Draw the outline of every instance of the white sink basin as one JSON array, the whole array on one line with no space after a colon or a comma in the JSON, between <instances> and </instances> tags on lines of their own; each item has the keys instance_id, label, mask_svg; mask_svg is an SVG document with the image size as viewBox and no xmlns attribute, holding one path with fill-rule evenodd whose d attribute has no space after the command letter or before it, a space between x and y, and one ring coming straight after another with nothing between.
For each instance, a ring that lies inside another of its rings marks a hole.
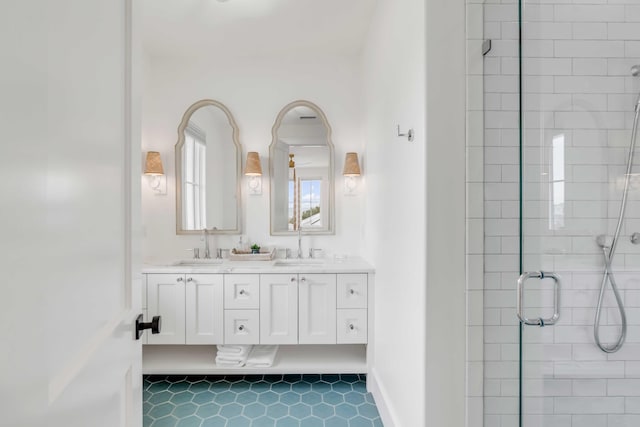
<instances>
[{"instance_id":1,"label":"white sink basin","mask_svg":"<svg viewBox=\"0 0 640 427\"><path fill-rule=\"evenodd\" d=\"M191 259L187 260L180 260L172 264L176 266L210 266L221 265L224 261L221 259Z\"/></svg>"},{"instance_id":2,"label":"white sink basin","mask_svg":"<svg viewBox=\"0 0 640 427\"><path fill-rule=\"evenodd\" d=\"M320 267L325 265L325 261L321 259L281 259L283 260L278 260L274 262L273 267L295 267L299 266L310 267Z\"/></svg>"}]
</instances>

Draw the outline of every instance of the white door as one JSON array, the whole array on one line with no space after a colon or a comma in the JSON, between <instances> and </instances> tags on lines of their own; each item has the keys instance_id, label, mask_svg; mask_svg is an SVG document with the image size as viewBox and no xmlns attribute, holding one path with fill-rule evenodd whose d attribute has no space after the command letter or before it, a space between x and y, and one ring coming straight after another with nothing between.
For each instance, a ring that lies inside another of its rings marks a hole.
<instances>
[{"instance_id":1,"label":"white door","mask_svg":"<svg viewBox=\"0 0 640 427\"><path fill-rule=\"evenodd\" d=\"M336 344L336 274L300 274L299 281L299 344Z\"/></svg>"},{"instance_id":2,"label":"white door","mask_svg":"<svg viewBox=\"0 0 640 427\"><path fill-rule=\"evenodd\" d=\"M297 344L298 340L298 278L296 274L261 274L260 279L260 344Z\"/></svg>"},{"instance_id":3,"label":"white door","mask_svg":"<svg viewBox=\"0 0 640 427\"><path fill-rule=\"evenodd\" d=\"M140 281L138 257L139 211L139 127L137 87L131 71L139 53L132 42L134 14L132 0L37 0L3 2L0 14L0 232L0 424L4 426L101 427L139 427L142 423L141 394L141 343L133 338L134 320L140 309Z\"/></svg>"}]
</instances>

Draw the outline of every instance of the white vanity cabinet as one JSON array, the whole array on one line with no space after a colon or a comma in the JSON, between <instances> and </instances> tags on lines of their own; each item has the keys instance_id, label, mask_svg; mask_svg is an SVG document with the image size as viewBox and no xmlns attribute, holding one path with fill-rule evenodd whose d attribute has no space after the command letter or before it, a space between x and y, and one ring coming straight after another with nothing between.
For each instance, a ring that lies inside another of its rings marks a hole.
<instances>
[{"instance_id":1,"label":"white vanity cabinet","mask_svg":"<svg viewBox=\"0 0 640 427\"><path fill-rule=\"evenodd\" d=\"M150 345L143 346L143 373L156 374L312 373L366 373L367 367L373 312L372 288L374 276L372 267L360 259L309 265L296 265L295 261L263 264L223 263L219 266L196 267L166 266L150 267L145 271L146 283L147 319L157 315L163 316L161 334L145 334ZM222 344L279 345L276 363L270 368L226 368L215 364L216 346Z\"/></svg>"},{"instance_id":2,"label":"white vanity cabinet","mask_svg":"<svg viewBox=\"0 0 640 427\"><path fill-rule=\"evenodd\" d=\"M214 344L223 342L223 274L147 274L147 309L149 318L158 315L162 317L160 334L148 334L148 344Z\"/></svg>"}]
</instances>

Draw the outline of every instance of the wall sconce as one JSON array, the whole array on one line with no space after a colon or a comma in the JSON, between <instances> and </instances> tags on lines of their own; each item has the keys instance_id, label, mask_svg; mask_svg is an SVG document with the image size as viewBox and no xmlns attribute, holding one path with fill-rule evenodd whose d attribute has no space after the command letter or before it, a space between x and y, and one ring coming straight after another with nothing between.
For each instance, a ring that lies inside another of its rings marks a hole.
<instances>
[{"instance_id":1,"label":"wall sconce","mask_svg":"<svg viewBox=\"0 0 640 427\"><path fill-rule=\"evenodd\" d=\"M357 180L361 175L361 171L359 165L357 153L353 152L346 153L344 168L343 173L345 178L344 183L344 191L345 195L355 195L357 190L358 185Z\"/></svg>"},{"instance_id":2,"label":"wall sconce","mask_svg":"<svg viewBox=\"0 0 640 427\"><path fill-rule=\"evenodd\" d=\"M248 176L248 190L250 195L262 195L262 171L260 159L258 152L247 152L247 158L245 168L245 175Z\"/></svg>"},{"instance_id":3,"label":"wall sconce","mask_svg":"<svg viewBox=\"0 0 640 427\"><path fill-rule=\"evenodd\" d=\"M149 151L146 155L144 174L148 177L148 185L153 190L156 195L166 195L167 191L166 178L164 174L162 160L159 152L153 151Z\"/></svg>"}]
</instances>

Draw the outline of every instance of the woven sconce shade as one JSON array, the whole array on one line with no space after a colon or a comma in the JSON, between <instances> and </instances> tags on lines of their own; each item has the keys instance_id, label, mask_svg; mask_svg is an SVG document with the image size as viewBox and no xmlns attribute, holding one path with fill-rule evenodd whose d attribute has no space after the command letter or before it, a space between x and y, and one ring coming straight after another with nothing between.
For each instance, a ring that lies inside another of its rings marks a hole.
<instances>
[{"instance_id":1,"label":"woven sconce shade","mask_svg":"<svg viewBox=\"0 0 640 427\"><path fill-rule=\"evenodd\" d=\"M146 158L144 174L147 175L164 175L163 166L161 158L159 152L151 151L146 153Z\"/></svg>"},{"instance_id":2,"label":"woven sconce shade","mask_svg":"<svg viewBox=\"0 0 640 427\"><path fill-rule=\"evenodd\" d=\"M245 175L252 176L262 176L262 170L259 155L257 152L247 152L247 158L245 168Z\"/></svg>"},{"instance_id":3,"label":"woven sconce shade","mask_svg":"<svg viewBox=\"0 0 640 427\"><path fill-rule=\"evenodd\" d=\"M357 153L353 152L348 152L350 153L346 153L345 163L343 173L344 176L360 176L361 174L360 166L359 165Z\"/></svg>"}]
</instances>

